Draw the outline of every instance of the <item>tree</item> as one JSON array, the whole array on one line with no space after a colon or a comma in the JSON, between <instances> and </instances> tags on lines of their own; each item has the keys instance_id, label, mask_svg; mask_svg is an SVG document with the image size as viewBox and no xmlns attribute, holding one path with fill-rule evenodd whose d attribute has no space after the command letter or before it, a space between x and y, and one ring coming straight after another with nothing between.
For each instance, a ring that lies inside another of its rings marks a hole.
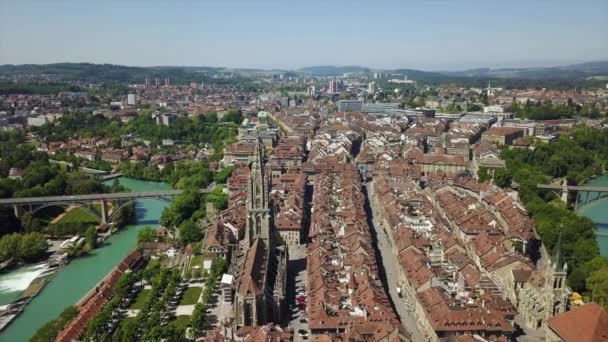
<instances>
[{"instance_id":1,"label":"tree","mask_svg":"<svg viewBox=\"0 0 608 342\"><path fill-rule=\"evenodd\" d=\"M96 246L97 235L97 231L95 227L91 226L86 230L85 234L85 238L87 247L91 250L95 248Z\"/></svg>"},{"instance_id":2,"label":"tree","mask_svg":"<svg viewBox=\"0 0 608 342\"><path fill-rule=\"evenodd\" d=\"M480 105L473 103L467 105L467 111L471 112L475 112L480 111L483 109Z\"/></svg>"},{"instance_id":3,"label":"tree","mask_svg":"<svg viewBox=\"0 0 608 342\"><path fill-rule=\"evenodd\" d=\"M593 301L601 305L604 309L608 310L608 266L607 266L592 273L587 280L587 287L590 289Z\"/></svg>"},{"instance_id":4,"label":"tree","mask_svg":"<svg viewBox=\"0 0 608 342\"><path fill-rule=\"evenodd\" d=\"M161 271L160 265L160 261L157 259L152 259L148 264L142 273L142 278L146 280L151 283L157 276Z\"/></svg>"},{"instance_id":5,"label":"tree","mask_svg":"<svg viewBox=\"0 0 608 342\"><path fill-rule=\"evenodd\" d=\"M146 226L141 229L138 233L137 239L139 244L147 242L154 242L156 238L156 229L152 227Z\"/></svg>"},{"instance_id":6,"label":"tree","mask_svg":"<svg viewBox=\"0 0 608 342\"><path fill-rule=\"evenodd\" d=\"M500 168L495 171L494 180L495 184L501 187L506 187L510 186L512 181L512 177L508 170L501 168Z\"/></svg>"},{"instance_id":7,"label":"tree","mask_svg":"<svg viewBox=\"0 0 608 342\"><path fill-rule=\"evenodd\" d=\"M197 303L194 308L190 321L190 325L194 331L194 335L198 337L201 336L205 329L205 325L207 317L206 316L206 305L201 303Z\"/></svg>"},{"instance_id":8,"label":"tree","mask_svg":"<svg viewBox=\"0 0 608 342\"><path fill-rule=\"evenodd\" d=\"M240 124L243 118L242 113L240 110L232 109L225 113L223 117L222 116L222 121L227 122L232 122L238 124Z\"/></svg>"},{"instance_id":9,"label":"tree","mask_svg":"<svg viewBox=\"0 0 608 342\"><path fill-rule=\"evenodd\" d=\"M217 186L206 198L206 202L208 202L213 203L214 207L218 210L222 210L226 208L228 204L228 195L224 193L223 192L223 186Z\"/></svg>"},{"instance_id":10,"label":"tree","mask_svg":"<svg viewBox=\"0 0 608 342\"><path fill-rule=\"evenodd\" d=\"M22 235L15 233L3 236L0 240L0 262L1 262L17 257L21 236Z\"/></svg>"},{"instance_id":11,"label":"tree","mask_svg":"<svg viewBox=\"0 0 608 342\"><path fill-rule=\"evenodd\" d=\"M202 239L202 231L194 220L190 219L185 221L180 224L179 229L179 236L182 243L184 245L198 241Z\"/></svg>"},{"instance_id":12,"label":"tree","mask_svg":"<svg viewBox=\"0 0 608 342\"><path fill-rule=\"evenodd\" d=\"M137 328L138 330L137 321L135 320L128 320L122 322L119 330L117 339L121 342L129 342L137 340L136 333L137 335Z\"/></svg>"},{"instance_id":13,"label":"tree","mask_svg":"<svg viewBox=\"0 0 608 342\"><path fill-rule=\"evenodd\" d=\"M593 118L598 118L602 115L601 114L599 110L594 103L593 105L588 104L584 104L581 108L579 112L579 115L586 117Z\"/></svg>"},{"instance_id":14,"label":"tree","mask_svg":"<svg viewBox=\"0 0 608 342\"><path fill-rule=\"evenodd\" d=\"M42 257L46 252L48 248L48 244L43 234L35 232L26 234L22 237L19 247L20 251L18 255L22 260L31 261L36 260Z\"/></svg>"},{"instance_id":15,"label":"tree","mask_svg":"<svg viewBox=\"0 0 608 342\"><path fill-rule=\"evenodd\" d=\"M234 167L230 166L232 167L227 167L221 170L215 174L213 178L215 182L220 183L225 183L232 173L234 169Z\"/></svg>"},{"instance_id":16,"label":"tree","mask_svg":"<svg viewBox=\"0 0 608 342\"><path fill-rule=\"evenodd\" d=\"M218 121L218 117L217 112L213 111L209 111L205 116L205 121L211 123L215 123Z\"/></svg>"},{"instance_id":17,"label":"tree","mask_svg":"<svg viewBox=\"0 0 608 342\"><path fill-rule=\"evenodd\" d=\"M211 277L216 278L217 278L222 275L226 268L226 260L218 257L213 260L211 268Z\"/></svg>"},{"instance_id":18,"label":"tree","mask_svg":"<svg viewBox=\"0 0 608 342\"><path fill-rule=\"evenodd\" d=\"M185 191L174 199L170 206L165 208L161 216L161 224L166 227L177 227L184 221L192 217L194 212L200 208L201 204L201 196L199 192L195 190L189 190Z\"/></svg>"},{"instance_id":19,"label":"tree","mask_svg":"<svg viewBox=\"0 0 608 342\"><path fill-rule=\"evenodd\" d=\"M491 174L489 173L487 168L483 167L480 167L478 171L478 178L479 182L486 182L491 180L492 178Z\"/></svg>"}]
</instances>

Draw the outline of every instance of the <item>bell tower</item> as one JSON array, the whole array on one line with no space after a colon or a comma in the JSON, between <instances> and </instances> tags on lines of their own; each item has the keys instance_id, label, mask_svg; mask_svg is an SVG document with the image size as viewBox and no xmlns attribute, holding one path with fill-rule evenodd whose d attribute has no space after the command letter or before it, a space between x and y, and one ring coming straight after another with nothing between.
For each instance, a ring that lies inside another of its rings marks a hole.
<instances>
[{"instance_id":1,"label":"bell tower","mask_svg":"<svg viewBox=\"0 0 608 342\"><path fill-rule=\"evenodd\" d=\"M552 300L550 303L552 306L551 310L548 310L551 316L559 314L566 311L566 304L568 296L566 289L566 281L568 266L563 260L563 256L561 250L562 237L561 228L558 239L558 241L554 253L553 260L549 262L548 277L548 284L551 288Z\"/></svg>"},{"instance_id":2,"label":"bell tower","mask_svg":"<svg viewBox=\"0 0 608 342\"><path fill-rule=\"evenodd\" d=\"M247 224L245 238L250 247L256 238L262 238L266 244L266 246L270 246L271 241L270 236L270 212L268 200L269 189L267 180L264 174L264 153L263 148L258 137L256 142L254 159L252 165L250 176L248 182L248 196L246 205L247 209Z\"/></svg>"}]
</instances>

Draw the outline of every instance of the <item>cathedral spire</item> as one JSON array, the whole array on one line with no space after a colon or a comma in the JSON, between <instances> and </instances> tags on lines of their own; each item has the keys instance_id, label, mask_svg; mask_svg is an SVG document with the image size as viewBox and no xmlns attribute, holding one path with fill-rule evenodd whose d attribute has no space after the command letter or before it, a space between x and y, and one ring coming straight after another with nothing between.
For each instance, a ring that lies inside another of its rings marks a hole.
<instances>
[{"instance_id":1,"label":"cathedral spire","mask_svg":"<svg viewBox=\"0 0 608 342\"><path fill-rule=\"evenodd\" d=\"M268 184L264 174L264 151L258 135L255 144L255 154L253 158L250 175L248 183L248 193L247 206L248 216L246 234L246 239L250 247L256 238L263 238L268 244L270 235L270 213L268 199Z\"/></svg>"},{"instance_id":2,"label":"cathedral spire","mask_svg":"<svg viewBox=\"0 0 608 342\"><path fill-rule=\"evenodd\" d=\"M560 225L558 239L557 243L554 250L553 261L553 266L554 270L560 270L563 266L562 253L561 249L562 239L562 232L563 228L561 223Z\"/></svg>"}]
</instances>

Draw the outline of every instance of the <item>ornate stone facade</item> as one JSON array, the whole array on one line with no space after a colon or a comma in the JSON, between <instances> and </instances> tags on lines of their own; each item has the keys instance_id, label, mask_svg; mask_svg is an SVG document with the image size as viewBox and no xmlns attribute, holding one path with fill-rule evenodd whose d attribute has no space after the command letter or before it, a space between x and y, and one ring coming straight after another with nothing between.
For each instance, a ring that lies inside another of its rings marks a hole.
<instances>
[{"instance_id":1,"label":"ornate stone facade","mask_svg":"<svg viewBox=\"0 0 608 342\"><path fill-rule=\"evenodd\" d=\"M544 328L548 319L566 311L568 296L566 288L567 264L561 265L559 258L554 258L554 264L550 260L544 270L535 271L531 272L529 278L516 279L515 287L518 293L518 311L521 315L526 325L532 328L539 329Z\"/></svg>"},{"instance_id":2,"label":"ornate stone facade","mask_svg":"<svg viewBox=\"0 0 608 342\"><path fill-rule=\"evenodd\" d=\"M261 325L272 322L279 323L286 306L285 299L286 285L287 249L283 246L278 245L269 204L269 183L264 174L264 165L263 148L258 140L256 144L256 157L253 162L247 189L248 193L246 206L247 212L247 219L245 235L241 243L240 256L237 257L237 263L240 273L237 280L234 307L236 323L240 326Z\"/></svg>"}]
</instances>

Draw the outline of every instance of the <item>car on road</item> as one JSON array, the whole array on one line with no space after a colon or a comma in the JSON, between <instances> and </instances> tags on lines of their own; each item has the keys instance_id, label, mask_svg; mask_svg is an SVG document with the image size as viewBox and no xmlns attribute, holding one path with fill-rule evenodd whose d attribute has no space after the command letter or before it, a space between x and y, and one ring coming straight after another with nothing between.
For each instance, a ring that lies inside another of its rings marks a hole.
<instances>
[{"instance_id":1,"label":"car on road","mask_svg":"<svg viewBox=\"0 0 608 342\"><path fill-rule=\"evenodd\" d=\"M308 321L306 317L304 317L299 320L301 324L307 324L308 322Z\"/></svg>"}]
</instances>

